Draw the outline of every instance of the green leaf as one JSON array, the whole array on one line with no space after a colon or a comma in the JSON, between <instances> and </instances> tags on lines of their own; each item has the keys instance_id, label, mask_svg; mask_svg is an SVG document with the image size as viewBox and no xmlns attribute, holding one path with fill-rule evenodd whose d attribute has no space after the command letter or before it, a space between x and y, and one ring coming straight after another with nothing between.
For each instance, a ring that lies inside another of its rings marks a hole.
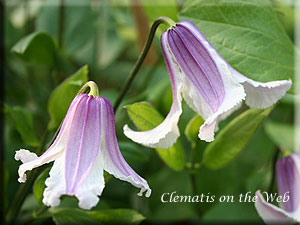
<instances>
[{"instance_id":1,"label":"green leaf","mask_svg":"<svg viewBox=\"0 0 300 225\"><path fill-rule=\"evenodd\" d=\"M55 46L52 39L48 34L40 32L36 32L24 37L20 40L13 46L12 51L13 52L20 56L23 60L34 63L40 64L44 64L49 66L53 65L55 58Z\"/></svg>"},{"instance_id":2,"label":"green leaf","mask_svg":"<svg viewBox=\"0 0 300 225\"><path fill-rule=\"evenodd\" d=\"M62 21L59 20L60 6L60 0L45 0L42 5L37 16L36 23L36 30L48 33L53 38L57 40L59 35L58 34L59 30L58 28L60 23L63 23L64 30L63 35L63 48L67 55L75 54L78 50L84 47L89 44L92 38L95 34L95 24L93 20L94 14L91 8L90 2L87 0L64 0L64 20Z\"/></svg>"},{"instance_id":3,"label":"green leaf","mask_svg":"<svg viewBox=\"0 0 300 225\"><path fill-rule=\"evenodd\" d=\"M198 135L200 126L204 123L204 121L202 117L198 115L195 115L189 122L186 127L185 130L185 134L188 139L191 143L197 143L195 142L199 141Z\"/></svg>"},{"instance_id":4,"label":"green leaf","mask_svg":"<svg viewBox=\"0 0 300 225\"><path fill-rule=\"evenodd\" d=\"M175 0L163 0L165 1L157 0L151 0L151 2L148 0L141 0L141 2L145 11L145 12L151 23L155 21L158 17L163 16L169 17L175 21L177 21L177 5Z\"/></svg>"},{"instance_id":5,"label":"green leaf","mask_svg":"<svg viewBox=\"0 0 300 225\"><path fill-rule=\"evenodd\" d=\"M124 49L125 43L121 38L119 34L117 23L115 20L112 10L113 8L108 6L109 2L104 0L103 7L100 7L99 11L99 21L101 21L98 28L98 35L97 42L98 46L97 57L97 61L100 66L104 68L111 64L120 54L123 49Z\"/></svg>"},{"instance_id":6,"label":"green leaf","mask_svg":"<svg viewBox=\"0 0 300 225\"><path fill-rule=\"evenodd\" d=\"M208 39L224 58L239 72L252 79L262 82L278 80L294 79L294 47L291 40L287 35L279 21L268 0L228 0L224 1L216 0L196 0L186 5L178 17L182 20L188 20L194 23ZM294 84L290 92L293 92Z\"/></svg>"},{"instance_id":7,"label":"green leaf","mask_svg":"<svg viewBox=\"0 0 300 225\"><path fill-rule=\"evenodd\" d=\"M294 126L289 124L282 123L273 121L266 121L264 128L267 134L270 138L278 147L285 148L290 151L293 151L294 149L294 136L295 138Z\"/></svg>"},{"instance_id":8,"label":"green leaf","mask_svg":"<svg viewBox=\"0 0 300 225\"><path fill-rule=\"evenodd\" d=\"M82 68L65 80L58 86L57 86L51 94L48 103L48 111L50 115L51 119L48 125L48 129L51 130L57 128L66 115L68 108L74 97L75 97L82 85L88 81L88 68L87 66L83 66Z\"/></svg>"},{"instance_id":9,"label":"green leaf","mask_svg":"<svg viewBox=\"0 0 300 225\"><path fill-rule=\"evenodd\" d=\"M241 152L253 136L265 118L267 117L274 107L272 107L265 109L249 109L234 119L224 128L217 135L214 141L208 145L204 152L203 158L203 162L207 167L212 168L219 168L230 162L232 160Z\"/></svg>"},{"instance_id":10,"label":"green leaf","mask_svg":"<svg viewBox=\"0 0 300 225\"><path fill-rule=\"evenodd\" d=\"M33 188L33 193L37 201L40 205L42 204L43 194L45 187L45 180L49 177L49 173L51 168L46 168L37 178L34 183Z\"/></svg>"},{"instance_id":11,"label":"green leaf","mask_svg":"<svg viewBox=\"0 0 300 225\"><path fill-rule=\"evenodd\" d=\"M138 224L146 218L134 210L126 209L115 209L107 210L91 211L87 211L79 209L69 208L51 208L49 210L52 216L55 223L60 225L69 224L127 224Z\"/></svg>"},{"instance_id":12,"label":"green leaf","mask_svg":"<svg viewBox=\"0 0 300 225\"><path fill-rule=\"evenodd\" d=\"M33 120L32 116L30 112L24 108L18 107L19 106L13 107L11 107L7 105L5 105L5 107L7 111L13 120L16 126L17 131L20 133L22 140L26 142L28 144L34 147L39 146L40 142L37 137L35 131L33 127Z\"/></svg>"},{"instance_id":13,"label":"green leaf","mask_svg":"<svg viewBox=\"0 0 300 225\"><path fill-rule=\"evenodd\" d=\"M285 3L281 0L271 0L271 1L273 8L277 15L283 27L289 36L293 41L294 38L295 18L295 8Z\"/></svg>"},{"instance_id":14,"label":"green leaf","mask_svg":"<svg viewBox=\"0 0 300 225\"><path fill-rule=\"evenodd\" d=\"M136 126L139 129L143 131L150 130L154 128L160 124L164 119L160 113L153 107L149 103L145 102L136 103L131 105L124 106L127 110L128 114L130 118ZM183 169L185 162L185 158L184 151L181 144L179 140L171 147L167 149L156 148L157 152L163 161L171 168L175 170L179 170Z\"/></svg>"}]
</instances>

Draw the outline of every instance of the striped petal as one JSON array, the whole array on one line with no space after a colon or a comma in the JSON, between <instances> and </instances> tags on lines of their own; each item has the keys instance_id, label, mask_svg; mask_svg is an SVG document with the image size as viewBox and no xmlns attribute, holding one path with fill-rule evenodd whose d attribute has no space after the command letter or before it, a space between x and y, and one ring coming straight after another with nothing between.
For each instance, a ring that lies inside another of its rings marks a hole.
<instances>
[{"instance_id":1,"label":"striped petal","mask_svg":"<svg viewBox=\"0 0 300 225\"><path fill-rule=\"evenodd\" d=\"M39 158L35 153L31 153L30 151L22 149L16 152L15 156L15 160L20 160L23 164L19 168L18 172L19 176L18 182L26 182L26 176L25 172L33 169L47 163L51 162L60 157L65 149L65 144L68 131L71 125L71 122L76 110L78 103L85 97L81 96L74 99L71 104L68 111L58 135L53 143L44 154L42 154Z\"/></svg>"},{"instance_id":2,"label":"striped petal","mask_svg":"<svg viewBox=\"0 0 300 225\"><path fill-rule=\"evenodd\" d=\"M78 204L80 208L88 210L97 205L99 201L99 196L101 195L105 185L104 182L103 170L102 159L100 158L100 154L98 154L94 162L90 171L86 177L76 189L75 195L79 200ZM64 165L65 167L65 153L60 158L56 159L50 171L50 177L45 180L46 187L43 194L43 203L48 206L54 207L60 205L60 196L67 194L66 187Z\"/></svg>"},{"instance_id":3,"label":"striped petal","mask_svg":"<svg viewBox=\"0 0 300 225\"><path fill-rule=\"evenodd\" d=\"M287 193L290 199L286 202L283 202L283 205L288 214L296 220L300 222L300 153L294 153L287 157L282 158L277 162L276 169L278 188L281 195L285 195Z\"/></svg>"},{"instance_id":4,"label":"striped petal","mask_svg":"<svg viewBox=\"0 0 300 225\"><path fill-rule=\"evenodd\" d=\"M65 166L65 173L66 191L68 195L74 195L80 185L85 179L89 173L96 158L99 152L100 138L100 104L98 104L97 99L92 96L88 96L83 101L78 104L78 109L76 113L72 119L71 127L66 141Z\"/></svg>"},{"instance_id":5,"label":"striped petal","mask_svg":"<svg viewBox=\"0 0 300 225\"><path fill-rule=\"evenodd\" d=\"M245 93L242 85L234 79L233 80L232 74L226 62L211 45L208 41L195 25L187 21L181 21L176 26L176 27L168 31L168 43L176 61L179 65L185 75L183 80L184 80L183 96L191 107L206 120L199 130L199 138L209 142L214 140L214 133L217 128L218 121L228 115L228 112L236 109L245 97Z\"/></svg>"},{"instance_id":6,"label":"striped petal","mask_svg":"<svg viewBox=\"0 0 300 225\"><path fill-rule=\"evenodd\" d=\"M274 224L283 224L287 225L289 224L293 224L296 222L291 218L289 217L285 211L265 201L260 191L256 191L257 201L255 202L255 206L257 211L260 216L264 221L267 224L273 225Z\"/></svg>"},{"instance_id":7,"label":"striped petal","mask_svg":"<svg viewBox=\"0 0 300 225\"><path fill-rule=\"evenodd\" d=\"M104 170L121 180L126 181L137 187L141 189L138 195L142 195L143 192L146 192L145 196L149 197L151 193L151 190L148 185L146 181L135 172L127 163L123 157L120 151L117 141L115 131L115 127L114 114L112 106L108 100L103 97L101 97L97 100L100 101L101 107L101 129L102 127L101 133L104 135L101 135L100 153L100 157L102 160Z\"/></svg>"},{"instance_id":8,"label":"striped petal","mask_svg":"<svg viewBox=\"0 0 300 225\"><path fill-rule=\"evenodd\" d=\"M173 102L170 111L164 121L159 125L152 130L144 131L134 131L126 125L124 127L124 133L127 137L136 142L149 147L158 148L168 148L172 146L176 141L180 134L177 124L181 114L182 114L181 97L180 90L181 92L182 83L180 79L181 70L178 66L171 52L167 43L167 37L165 32L161 37L162 50L168 70L170 77L172 88L173 98Z\"/></svg>"}]
</instances>

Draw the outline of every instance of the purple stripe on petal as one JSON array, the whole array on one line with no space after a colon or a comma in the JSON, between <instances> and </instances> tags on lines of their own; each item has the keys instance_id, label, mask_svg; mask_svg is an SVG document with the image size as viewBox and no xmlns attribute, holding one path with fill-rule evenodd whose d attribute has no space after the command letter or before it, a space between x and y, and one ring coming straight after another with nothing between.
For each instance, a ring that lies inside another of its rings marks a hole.
<instances>
[{"instance_id":1,"label":"purple stripe on petal","mask_svg":"<svg viewBox=\"0 0 300 225\"><path fill-rule=\"evenodd\" d=\"M217 96L219 101L219 104L221 104L225 94L224 85L221 75L214 60L208 52L207 50L198 38L196 38L192 32L186 26L179 24L178 24L174 30L178 33L182 40L188 48L192 55L194 55L198 65L203 68L203 70L205 74ZM199 36L203 35L198 29L198 34Z\"/></svg>"},{"instance_id":2,"label":"purple stripe on petal","mask_svg":"<svg viewBox=\"0 0 300 225\"><path fill-rule=\"evenodd\" d=\"M99 105L97 101L94 97L90 96L78 104L78 107L73 119L68 136L66 144L65 169L65 175L67 194L74 194L76 190L80 184L85 178L89 172L97 156L99 150L100 142L100 112Z\"/></svg>"},{"instance_id":3,"label":"purple stripe on petal","mask_svg":"<svg viewBox=\"0 0 300 225\"><path fill-rule=\"evenodd\" d=\"M258 213L265 223L269 225L276 224L283 224L287 225L289 224L293 224L296 222L291 218L289 217L285 211L265 201L260 191L257 191L256 194L257 199L255 203L255 207Z\"/></svg>"},{"instance_id":4,"label":"purple stripe on petal","mask_svg":"<svg viewBox=\"0 0 300 225\"><path fill-rule=\"evenodd\" d=\"M115 130L115 125L113 108L111 104L106 98L102 97L103 106L102 104L104 116L104 119L106 115L105 128L106 132L105 133L106 143L107 143L106 147L108 148L107 150L114 165L114 166L118 168L118 170L126 176L133 176L136 180L140 182L142 181L140 178L132 169L127 163L120 152L116 137Z\"/></svg>"},{"instance_id":5,"label":"purple stripe on petal","mask_svg":"<svg viewBox=\"0 0 300 225\"><path fill-rule=\"evenodd\" d=\"M215 89L213 85L208 78L203 64L199 65L199 60L195 59L199 56L194 54L194 51L191 51L191 47L186 45L182 39L181 35L176 32L176 27L174 30L170 30L168 34L168 42L171 50L174 56L182 69L186 75L197 89L203 98L209 105L214 113L218 108L222 99L218 99L218 96Z\"/></svg>"},{"instance_id":6,"label":"purple stripe on petal","mask_svg":"<svg viewBox=\"0 0 300 225\"><path fill-rule=\"evenodd\" d=\"M283 195L288 192L290 193L286 194L290 196L289 201L283 203L285 210L289 212L293 212L297 210L299 206L300 202L300 177L299 170L296 164L297 163L294 159L292 154L291 156L283 158L282 158L277 162L276 169L278 188L281 195Z\"/></svg>"}]
</instances>

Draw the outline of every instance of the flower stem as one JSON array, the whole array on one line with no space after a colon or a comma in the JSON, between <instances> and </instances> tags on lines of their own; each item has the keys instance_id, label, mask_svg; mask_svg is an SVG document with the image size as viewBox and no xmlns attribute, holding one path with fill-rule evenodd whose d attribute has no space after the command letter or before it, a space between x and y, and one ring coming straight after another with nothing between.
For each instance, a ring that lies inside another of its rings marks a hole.
<instances>
[{"instance_id":1,"label":"flower stem","mask_svg":"<svg viewBox=\"0 0 300 225\"><path fill-rule=\"evenodd\" d=\"M192 145L191 154L191 159L190 163L191 167L189 171L190 178L192 187L192 190L193 196L199 195L199 191L197 185L196 173L197 171L201 166L201 164L197 163L195 163L196 151L196 144L194 144ZM197 214L199 217L200 219L202 216L202 212L200 206L200 204L196 204L195 206L195 210Z\"/></svg>"},{"instance_id":2,"label":"flower stem","mask_svg":"<svg viewBox=\"0 0 300 225\"><path fill-rule=\"evenodd\" d=\"M82 87L77 94L78 95L84 93L89 89L89 95L88 93L89 97L91 95L94 97L99 96L99 92L98 87L96 83L92 81L88 81L90 82L85 83Z\"/></svg>"},{"instance_id":3,"label":"flower stem","mask_svg":"<svg viewBox=\"0 0 300 225\"><path fill-rule=\"evenodd\" d=\"M121 92L114 105L114 111L116 112L117 109L125 96L131 85L141 66L143 63L149 51L157 29L159 25L163 23L164 24L168 26L174 26L175 22L169 18L167 17L159 17L159 18L155 20L150 30L150 32L146 43L134 66L127 79L121 91Z\"/></svg>"},{"instance_id":4,"label":"flower stem","mask_svg":"<svg viewBox=\"0 0 300 225\"><path fill-rule=\"evenodd\" d=\"M269 193L272 193L273 187L275 182L276 170L276 163L279 156L280 151L281 150L277 148L275 151L272 162L272 172L271 177L272 175L271 181L269 187Z\"/></svg>"},{"instance_id":5,"label":"flower stem","mask_svg":"<svg viewBox=\"0 0 300 225\"><path fill-rule=\"evenodd\" d=\"M32 171L28 174L28 178L25 184L20 184L14 199L9 208L6 214L6 220L7 224L13 224L13 222L16 218L26 197L30 190L35 180L38 176L42 170L44 168L36 168L36 169ZM36 152L38 154L44 149L49 132L47 128L42 137L41 145L40 146Z\"/></svg>"}]
</instances>

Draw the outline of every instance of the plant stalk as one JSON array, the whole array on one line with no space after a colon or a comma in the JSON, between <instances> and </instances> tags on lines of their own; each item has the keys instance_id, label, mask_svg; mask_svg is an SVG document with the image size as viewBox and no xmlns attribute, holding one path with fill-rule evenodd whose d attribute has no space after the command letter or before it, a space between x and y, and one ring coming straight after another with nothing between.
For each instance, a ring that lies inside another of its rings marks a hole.
<instances>
[{"instance_id":1,"label":"plant stalk","mask_svg":"<svg viewBox=\"0 0 300 225\"><path fill-rule=\"evenodd\" d=\"M159 25L163 23L168 26L174 26L175 22L170 19L166 17L159 17L153 24L150 30L150 32L146 43L134 66L127 79L121 91L121 92L114 105L114 113L117 110L121 102L125 96L138 72L144 61L149 51L155 35L155 33Z\"/></svg>"}]
</instances>

